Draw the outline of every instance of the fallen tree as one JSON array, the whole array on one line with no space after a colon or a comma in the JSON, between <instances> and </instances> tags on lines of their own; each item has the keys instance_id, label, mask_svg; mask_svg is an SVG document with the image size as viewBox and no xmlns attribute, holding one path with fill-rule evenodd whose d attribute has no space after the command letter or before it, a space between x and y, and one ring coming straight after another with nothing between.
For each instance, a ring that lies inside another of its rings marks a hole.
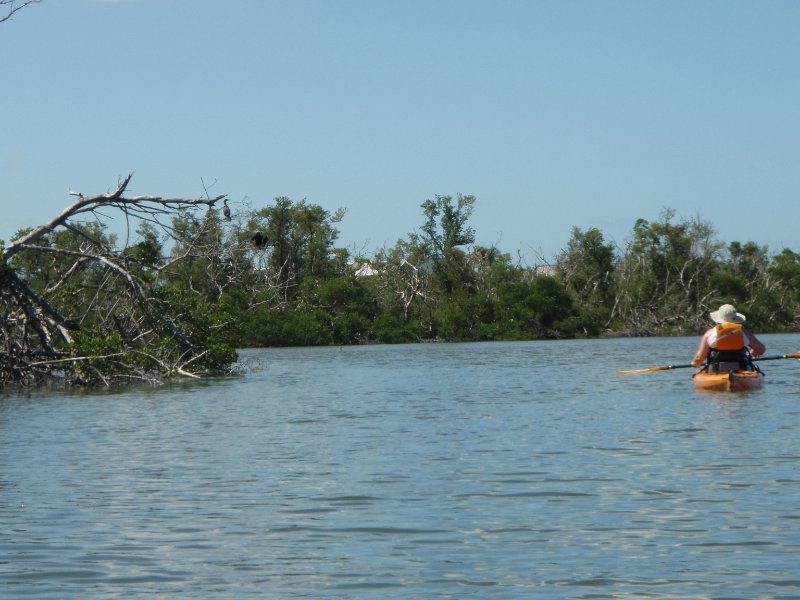
<instances>
[{"instance_id":1,"label":"fallen tree","mask_svg":"<svg viewBox=\"0 0 800 600\"><path fill-rule=\"evenodd\" d=\"M70 191L76 200L53 219L20 235L1 250L0 259L0 383L30 385L56 381L71 385L107 385L135 381L157 382L172 376L196 377L227 371L236 359L235 350L214 340L220 327L202 297L169 286L160 275L165 269L178 270L181 260L190 259L192 247L183 240L184 248L181 256L165 256L163 243L172 237L172 221L205 207L213 217L215 205L226 195L193 199L125 195L132 175L127 176L112 193L89 196ZM117 245L116 236L106 233L107 221L120 214L128 225L125 243ZM130 244L132 230L137 223L139 236Z\"/></svg>"}]
</instances>

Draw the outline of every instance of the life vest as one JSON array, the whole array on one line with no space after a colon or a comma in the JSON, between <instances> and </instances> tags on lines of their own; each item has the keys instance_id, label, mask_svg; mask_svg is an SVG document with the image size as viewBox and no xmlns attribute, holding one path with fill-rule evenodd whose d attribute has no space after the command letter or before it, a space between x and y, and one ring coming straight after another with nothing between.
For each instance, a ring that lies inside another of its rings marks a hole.
<instances>
[{"instance_id":1,"label":"life vest","mask_svg":"<svg viewBox=\"0 0 800 600\"><path fill-rule=\"evenodd\" d=\"M743 350L747 344L742 325L737 323L724 323L716 325L716 339L709 345L716 350L729 351Z\"/></svg>"}]
</instances>

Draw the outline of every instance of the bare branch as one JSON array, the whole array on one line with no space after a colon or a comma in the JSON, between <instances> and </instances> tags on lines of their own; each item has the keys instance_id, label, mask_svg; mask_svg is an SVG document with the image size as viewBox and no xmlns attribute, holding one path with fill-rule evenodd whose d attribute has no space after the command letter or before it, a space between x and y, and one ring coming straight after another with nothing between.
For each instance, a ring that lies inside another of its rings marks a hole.
<instances>
[{"instance_id":1,"label":"bare branch","mask_svg":"<svg viewBox=\"0 0 800 600\"><path fill-rule=\"evenodd\" d=\"M0 14L0 23L9 20L18 11L31 4L39 3L42 0L0 0L0 9L6 13L4 14Z\"/></svg>"},{"instance_id":2,"label":"bare branch","mask_svg":"<svg viewBox=\"0 0 800 600\"><path fill-rule=\"evenodd\" d=\"M20 249L60 226L67 226L68 220L77 215L88 212L92 212L101 207L108 206L116 207L122 210L140 210L151 214L160 210L159 206L174 209L202 206L208 206L213 207L215 203L226 197L224 194L213 198L202 199L164 198L156 196L139 196L126 199L123 195L132 177L132 172L119 184L113 193L96 195L87 197L77 193L79 199L65 209L58 216L10 243L3 251L4 255L7 259L16 254ZM75 191L70 194L76 195Z\"/></svg>"}]
</instances>

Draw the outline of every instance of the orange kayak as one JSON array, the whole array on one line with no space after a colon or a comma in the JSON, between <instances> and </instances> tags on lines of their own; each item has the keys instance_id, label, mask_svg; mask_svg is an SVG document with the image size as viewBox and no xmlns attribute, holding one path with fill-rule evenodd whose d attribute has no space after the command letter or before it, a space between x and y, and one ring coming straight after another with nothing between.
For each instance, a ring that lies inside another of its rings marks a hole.
<instances>
[{"instance_id":1,"label":"orange kayak","mask_svg":"<svg viewBox=\"0 0 800 600\"><path fill-rule=\"evenodd\" d=\"M713 373L701 372L694 375L694 383L696 388L700 390L717 391L728 391L751 390L760 388L763 384L764 380L764 374L758 371L734 371L732 372Z\"/></svg>"}]
</instances>

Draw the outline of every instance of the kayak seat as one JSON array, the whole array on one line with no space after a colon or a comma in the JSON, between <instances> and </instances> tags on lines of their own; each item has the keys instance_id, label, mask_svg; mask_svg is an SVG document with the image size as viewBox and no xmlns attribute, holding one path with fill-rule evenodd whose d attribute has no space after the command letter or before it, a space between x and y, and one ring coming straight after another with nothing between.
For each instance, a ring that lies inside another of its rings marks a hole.
<instances>
[{"instance_id":1,"label":"kayak seat","mask_svg":"<svg viewBox=\"0 0 800 600\"><path fill-rule=\"evenodd\" d=\"M740 370L757 370L754 365L747 350L720 350L712 349L708 356L708 360L705 371L711 373L730 372Z\"/></svg>"},{"instance_id":2,"label":"kayak seat","mask_svg":"<svg viewBox=\"0 0 800 600\"><path fill-rule=\"evenodd\" d=\"M716 373L731 372L739 370L744 370L742 366L739 361L733 362L724 361L726 362L719 362L711 364L709 366L708 372Z\"/></svg>"}]
</instances>

